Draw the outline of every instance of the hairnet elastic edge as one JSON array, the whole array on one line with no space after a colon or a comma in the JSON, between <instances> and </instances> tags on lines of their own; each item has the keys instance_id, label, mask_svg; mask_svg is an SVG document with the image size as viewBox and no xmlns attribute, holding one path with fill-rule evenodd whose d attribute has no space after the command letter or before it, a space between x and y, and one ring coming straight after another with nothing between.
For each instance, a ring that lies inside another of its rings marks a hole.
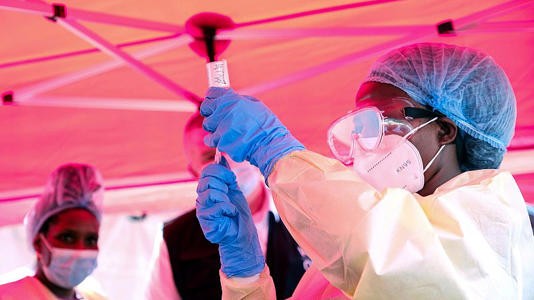
<instances>
[{"instance_id":1,"label":"hairnet elastic edge","mask_svg":"<svg viewBox=\"0 0 534 300\"><path fill-rule=\"evenodd\" d=\"M28 238L30 238L30 243L34 239L36 235L47 220L54 215L66 210L75 208L79 208L87 210L95 216L100 223L101 219L101 213L97 212L90 208L86 206L79 204L74 204L75 203L72 204L57 208L48 212L42 216L40 220L36 225L32 231L32 236ZM29 223L28 226L30 225Z\"/></svg>"}]
</instances>

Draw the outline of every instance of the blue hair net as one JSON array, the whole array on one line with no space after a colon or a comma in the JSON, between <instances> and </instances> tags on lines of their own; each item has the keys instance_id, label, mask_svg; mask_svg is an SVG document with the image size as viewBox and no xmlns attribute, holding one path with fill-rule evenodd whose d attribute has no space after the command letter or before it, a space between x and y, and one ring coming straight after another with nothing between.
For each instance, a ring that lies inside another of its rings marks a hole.
<instances>
[{"instance_id":1,"label":"blue hair net","mask_svg":"<svg viewBox=\"0 0 534 300\"><path fill-rule=\"evenodd\" d=\"M55 170L50 176L44 191L40 197L31 209L26 215L24 221L27 233L27 237L30 245L32 244L35 237L45 222L51 217L65 210L73 208L83 208L95 215L100 223L102 210L103 194L102 179L98 171L91 166L82 164L66 164Z\"/></svg>"},{"instance_id":2,"label":"blue hair net","mask_svg":"<svg viewBox=\"0 0 534 300\"><path fill-rule=\"evenodd\" d=\"M370 73L363 82L373 81L390 84L399 88L420 104L429 106L443 114L455 122L459 129L459 135L457 139L458 159L462 170L491 169L498 168L514 133L516 114L516 105L514 92L506 75L490 56L473 49L451 45L432 43L419 43L396 49L378 59L371 68Z\"/></svg>"}]
</instances>

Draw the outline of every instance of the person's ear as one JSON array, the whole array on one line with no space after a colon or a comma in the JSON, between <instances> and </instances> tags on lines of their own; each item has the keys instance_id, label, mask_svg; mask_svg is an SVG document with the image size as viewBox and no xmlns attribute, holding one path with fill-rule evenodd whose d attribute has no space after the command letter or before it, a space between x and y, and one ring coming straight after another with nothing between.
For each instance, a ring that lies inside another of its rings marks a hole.
<instances>
[{"instance_id":1,"label":"person's ear","mask_svg":"<svg viewBox=\"0 0 534 300\"><path fill-rule=\"evenodd\" d=\"M49 251L42 240L42 238L46 238L41 234L39 234L34 238L33 242L33 246L36 252L38 260L39 260L41 264L43 264L47 266L50 265L51 256Z\"/></svg>"},{"instance_id":2,"label":"person's ear","mask_svg":"<svg viewBox=\"0 0 534 300\"><path fill-rule=\"evenodd\" d=\"M441 117L435 122L438 124L439 128L438 136L440 145L444 145L453 143L458 133L458 129L456 125L453 121L446 117Z\"/></svg>"},{"instance_id":3,"label":"person's ear","mask_svg":"<svg viewBox=\"0 0 534 300\"><path fill-rule=\"evenodd\" d=\"M42 242L40 237L39 234L38 235L37 234L33 240L32 244L34 249L38 254L42 253Z\"/></svg>"}]
</instances>

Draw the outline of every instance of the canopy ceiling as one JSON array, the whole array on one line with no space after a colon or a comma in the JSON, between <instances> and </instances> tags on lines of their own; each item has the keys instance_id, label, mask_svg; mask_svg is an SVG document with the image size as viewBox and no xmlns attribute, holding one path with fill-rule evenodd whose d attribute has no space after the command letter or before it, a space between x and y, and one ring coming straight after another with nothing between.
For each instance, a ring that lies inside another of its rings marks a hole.
<instances>
[{"instance_id":1,"label":"canopy ceiling","mask_svg":"<svg viewBox=\"0 0 534 300\"><path fill-rule=\"evenodd\" d=\"M188 45L193 40L184 30L184 24L194 14L209 11L229 16L237 25L233 31L219 31L218 38L232 41L221 57L228 61L231 85L234 89L260 98L276 113L293 134L311 150L330 156L325 137L326 130L331 121L352 108L354 95L370 64L385 51L411 42L426 41L450 43L478 48L493 56L509 75L518 100L517 131L503 167L514 171L527 200L534 201L534 161L534 107L532 82L534 78L534 1L436 1L315 1L295 0L273 1L182 1L154 0L60 1L66 8L66 18L53 22L42 16L54 14L51 5L41 1L0 0L0 93L13 96L13 103L0 106L0 202L15 201L38 193L48 174L58 165L68 162L85 162L97 166L110 185L123 186L172 182L189 177L182 147L182 128L196 106L184 96L185 90L201 98L207 88L205 59L195 54ZM435 24L452 19L456 34L439 35Z\"/></svg>"}]
</instances>

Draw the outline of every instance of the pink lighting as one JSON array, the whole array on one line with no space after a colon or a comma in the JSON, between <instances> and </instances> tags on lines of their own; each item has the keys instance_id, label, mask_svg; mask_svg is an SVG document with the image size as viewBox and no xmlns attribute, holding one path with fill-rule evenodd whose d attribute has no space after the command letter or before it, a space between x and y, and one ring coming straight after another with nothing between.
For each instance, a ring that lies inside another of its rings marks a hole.
<instances>
[{"instance_id":1,"label":"pink lighting","mask_svg":"<svg viewBox=\"0 0 534 300\"><path fill-rule=\"evenodd\" d=\"M287 20L309 16L339 11L356 8L359 8L367 6L371 6L393 2L399 1L401 0L375 0L373 1L359 2L336 6L319 9L307 11L291 14L258 20L240 23L236 24L237 27L241 27L250 26L281 21Z\"/></svg>"},{"instance_id":2,"label":"pink lighting","mask_svg":"<svg viewBox=\"0 0 534 300\"><path fill-rule=\"evenodd\" d=\"M108 62L102 63L86 69L67 74L17 90L17 101L26 101L39 94L65 85L97 75L111 70L121 66L124 64L121 60L113 60ZM153 47L135 52L132 56L138 59L150 57L177 47L183 46L191 41L191 37L183 35L174 39L163 42Z\"/></svg>"},{"instance_id":3,"label":"pink lighting","mask_svg":"<svg viewBox=\"0 0 534 300\"><path fill-rule=\"evenodd\" d=\"M66 19L72 19L100 23L144 29L150 30L171 32L175 33L179 32L183 32L183 27L172 24L151 21L140 19L102 13L88 11L72 8L66 8L67 10ZM51 5L44 3L35 1L25 2L27 1L4 0L0 0L0 8L45 16L52 16L54 13Z\"/></svg>"},{"instance_id":4,"label":"pink lighting","mask_svg":"<svg viewBox=\"0 0 534 300\"><path fill-rule=\"evenodd\" d=\"M0 285L5 273L19 268L19 260L31 267L36 259L21 255L24 246L23 218L42 192L47 175L59 165L70 162L86 163L96 166L104 177L105 195L103 233L100 239L102 255L94 277L110 299L136 299L143 296L154 237L162 222L191 209L195 204L197 183L188 169L188 158L184 150L184 128L208 88L206 62L211 56L226 60L232 88L261 100L275 113L296 138L310 150L332 158L325 134L332 121L354 108L354 98L359 85L378 56L397 47L416 42L436 42L471 47L489 54L505 71L513 87L517 101L517 119L514 136L500 167L513 175L526 202L534 204L534 66L534 0L332 0L328 1L276 0L262 2L246 0L218 1L135 0L76 1L72 0L0 0L0 97L0 229L4 259L0 265ZM447 24L439 33L437 24ZM59 1L64 9L52 6Z\"/></svg>"},{"instance_id":5,"label":"pink lighting","mask_svg":"<svg viewBox=\"0 0 534 300\"><path fill-rule=\"evenodd\" d=\"M419 41L433 41L463 44L488 51L509 71L518 97L518 123L516 135L509 149L516 153L530 150L534 145L531 120L532 106L528 99L533 99L534 95L528 84L532 82L532 75L523 62L532 60L534 22L532 18L533 2L528 0L459 2L449 1L431 1L428 7L415 1L381 0L350 3L336 2L330 7L318 7L312 3L304 6L288 1L274 1L272 9L260 10L252 4L243 2L240 8L223 8L216 3L192 8L185 5L175 20L144 3L135 3L151 13L132 18L113 1L105 8L88 2L83 8L65 6L66 16L56 22L95 47L84 49L68 38L58 38L57 44L46 39L42 44L32 44L32 39L39 39L39 33L57 26L40 17L54 15L52 4L37 1L0 0L0 9L20 12L20 23L9 23L14 32L24 25L25 18L42 21L42 29L23 32L15 41L13 49L7 47L0 68L0 93L13 90L13 105L3 107L0 116L9 123L38 125L27 122L34 119L33 113L44 111L45 128L56 119L67 118L47 134L60 141L67 128L81 126L64 116L74 111L89 111L90 119L82 126L114 123L107 113L133 115L120 129L129 132L129 139L141 136L157 145L179 137L163 137L157 134L195 110L205 91L204 61L196 56L191 51L205 58L205 47L198 30L211 21L216 29L215 46L217 54L224 51L236 89L243 93L259 96L295 129L296 135L307 140L311 148L323 153L324 136L320 133L328 120L349 106L324 105L324 98L352 100L356 83L347 88L328 74L359 80L365 71L364 65L380 54L399 46ZM83 150L65 150L60 142L39 143L43 137L29 126L19 128L15 125L0 152L0 157L12 157L22 166L37 156L24 150L35 144L44 145L46 156L53 157L40 167L39 176L52 164L58 162L58 149L68 152L64 156L72 158L81 153L107 166L107 170L116 170L116 163L109 163L109 154L88 154ZM184 158L179 145L172 145L175 153L143 151L146 156L131 150L129 161L136 161L140 170L117 171L118 178L129 172L147 174L166 167L170 157ZM48 67L69 58L80 57L100 50L113 58L108 61L96 63L88 67L67 68L53 72L47 72ZM127 66L173 93L152 95L151 86L137 83L121 66ZM157 130L147 125L130 129L132 123L148 121L141 113L173 114L172 121L158 123ZM4 161L0 166L0 179L15 177L30 178L29 167L20 172L14 165ZM452 19L456 36L437 35L436 23ZM516 163L510 165L513 173L526 166L519 161L531 156L526 154L513 157ZM320 112L309 120L296 116L295 111L303 107L307 111ZM138 29L162 32L166 35L148 38L144 35L137 35ZM110 25L110 32L99 32L102 27L88 27L82 21ZM53 51L24 52L27 48L52 46ZM119 86L132 80L133 91L125 91ZM317 41L318 48L304 50L310 40ZM19 116L15 112L28 112L28 119L8 119ZM362 44L352 50L338 41ZM314 121L313 132L301 124ZM351 74L345 66L350 66L362 74ZM500 44L500 37L510 38L512 42ZM110 125L114 129L97 130L98 134L119 129ZM5 180L0 189L12 189ZM109 80L109 86L102 89L101 83ZM89 133L92 139L98 140L97 133ZM32 177L33 185L43 184ZM127 142L127 137L112 140ZM131 41L114 44L109 41ZM49 121L47 113L56 116ZM520 172L534 172L534 168ZM22 179L20 186L27 186ZM204 13L212 10L219 13Z\"/></svg>"},{"instance_id":6,"label":"pink lighting","mask_svg":"<svg viewBox=\"0 0 534 300\"><path fill-rule=\"evenodd\" d=\"M127 64L134 69L147 76L174 93L178 95L194 102L202 101L200 97L182 87L142 63L123 51L114 46L74 20L66 20L60 19L57 21L70 31L89 42L102 51L125 62Z\"/></svg>"},{"instance_id":7,"label":"pink lighting","mask_svg":"<svg viewBox=\"0 0 534 300\"><path fill-rule=\"evenodd\" d=\"M365 27L342 27L320 28L286 28L264 29L244 29L239 28L233 31L224 31L219 34L219 38L224 39L288 39L295 38L318 37L334 37L377 36L384 35L388 36L415 33L430 29L434 30L434 26L430 25L415 25L411 26L387 26Z\"/></svg>"},{"instance_id":8,"label":"pink lighting","mask_svg":"<svg viewBox=\"0 0 534 300\"><path fill-rule=\"evenodd\" d=\"M97 47L88 49L53 55L33 58L22 60L9 62L0 64L0 68L6 68L33 63L43 62L47 61L71 57L98 52L99 50ZM181 34L173 34L171 35L167 35L160 37L140 40L118 44L117 43L116 47L121 48L135 46L167 40L174 39Z\"/></svg>"},{"instance_id":9,"label":"pink lighting","mask_svg":"<svg viewBox=\"0 0 534 300\"><path fill-rule=\"evenodd\" d=\"M342 57L333 60L277 79L269 82L262 83L252 87L242 89L238 92L245 94L256 95L265 92L302 80L357 62L372 56L379 55L391 49L423 40L437 34L435 27L418 26L414 33L358 52ZM454 23L462 27L468 27L482 21L486 20L491 16L493 17L504 14L509 11L521 8L526 3L516 3L519 1L512 1L457 19Z\"/></svg>"}]
</instances>

